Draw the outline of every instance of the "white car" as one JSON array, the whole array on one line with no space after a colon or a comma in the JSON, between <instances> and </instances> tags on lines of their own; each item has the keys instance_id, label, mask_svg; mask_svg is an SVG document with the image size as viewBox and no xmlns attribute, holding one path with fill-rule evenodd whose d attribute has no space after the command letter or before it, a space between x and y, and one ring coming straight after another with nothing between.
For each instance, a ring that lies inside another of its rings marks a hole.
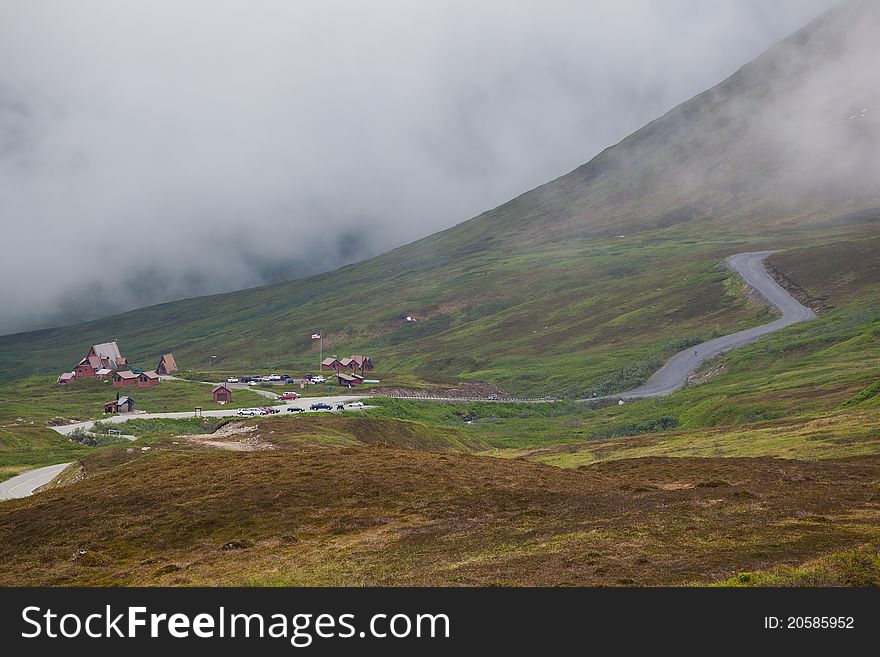
<instances>
[{"instance_id":1,"label":"white car","mask_svg":"<svg viewBox=\"0 0 880 657\"><path fill-rule=\"evenodd\" d=\"M279 375L271 375L269 378L270 381L281 381L282 379L283 378Z\"/></svg>"},{"instance_id":2,"label":"white car","mask_svg":"<svg viewBox=\"0 0 880 657\"><path fill-rule=\"evenodd\" d=\"M259 385L260 382L255 380L253 380L248 383L249 386L254 386Z\"/></svg>"},{"instance_id":3,"label":"white car","mask_svg":"<svg viewBox=\"0 0 880 657\"><path fill-rule=\"evenodd\" d=\"M226 379L227 383L239 383L239 379L235 377L230 377Z\"/></svg>"},{"instance_id":4,"label":"white car","mask_svg":"<svg viewBox=\"0 0 880 657\"><path fill-rule=\"evenodd\" d=\"M348 404L348 407L353 408L362 408L366 405L362 402L360 401L356 401Z\"/></svg>"},{"instance_id":5,"label":"white car","mask_svg":"<svg viewBox=\"0 0 880 657\"><path fill-rule=\"evenodd\" d=\"M319 377L313 377L312 380L313 383L322 383L327 382L325 378L321 376L317 376Z\"/></svg>"},{"instance_id":6,"label":"white car","mask_svg":"<svg viewBox=\"0 0 880 657\"><path fill-rule=\"evenodd\" d=\"M261 376L261 381L265 382L269 382L272 380L271 376L263 376L262 378Z\"/></svg>"},{"instance_id":7,"label":"white car","mask_svg":"<svg viewBox=\"0 0 880 657\"><path fill-rule=\"evenodd\" d=\"M260 409L249 408L245 408L238 411L237 415L245 417L253 417L261 414Z\"/></svg>"}]
</instances>

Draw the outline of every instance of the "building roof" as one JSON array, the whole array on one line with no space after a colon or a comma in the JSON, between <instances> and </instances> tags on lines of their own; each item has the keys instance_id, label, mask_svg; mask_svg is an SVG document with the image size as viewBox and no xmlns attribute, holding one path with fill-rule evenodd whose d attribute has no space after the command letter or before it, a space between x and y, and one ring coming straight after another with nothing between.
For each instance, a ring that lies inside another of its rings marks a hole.
<instances>
[{"instance_id":1,"label":"building roof","mask_svg":"<svg viewBox=\"0 0 880 657\"><path fill-rule=\"evenodd\" d=\"M121 353L116 342L112 341L113 342L104 343L93 345L92 349L99 358L108 358L111 362L115 362L121 358Z\"/></svg>"},{"instance_id":2,"label":"building roof","mask_svg":"<svg viewBox=\"0 0 880 657\"><path fill-rule=\"evenodd\" d=\"M178 370L173 354L164 354L160 359L160 365L164 362L165 367L167 371L174 371Z\"/></svg>"},{"instance_id":3,"label":"building roof","mask_svg":"<svg viewBox=\"0 0 880 657\"><path fill-rule=\"evenodd\" d=\"M137 373L127 370L124 370L116 372L116 376L118 376L123 379L131 379L139 377Z\"/></svg>"},{"instance_id":4,"label":"building roof","mask_svg":"<svg viewBox=\"0 0 880 657\"><path fill-rule=\"evenodd\" d=\"M112 400L103 404L104 407L122 405L130 402L130 403L134 404L134 400L127 396L122 396L115 400Z\"/></svg>"},{"instance_id":5,"label":"building roof","mask_svg":"<svg viewBox=\"0 0 880 657\"><path fill-rule=\"evenodd\" d=\"M112 370L108 368L103 368L96 371L97 376L98 375L105 376L111 374L112 374Z\"/></svg>"},{"instance_id":6,"label":"building roof","mask_svg":"<svg viewBox=\"0 0 880 657\"><path fill-rule=\"evenodd\" d=\"M158 379L159 375L154 371L143 371L141 374L149 379Z\"/></svg>"},{"instance_id":7,"label":"building roof","mask_svg":"<svg viewBox=\"0 0 880 657\"><path fill-rule=\"evenodd\" d=\"M342 373L337 374L337 375L340 381L342 381L355 382L357 379L353 376L348 374Z\"/></svg>"},{"instance_id":8,"label":"building roof","mask_svg":"<svg viewBox=\"0 0 880 657\"><path fill-rule=\"evenodd\" d=\"M322 365L332 365L339 361L335 358L326 358L322 361Z\"/></svg>"},{"instance_id":9,"label":"building roof","mask_svg":"<svg viewBox=\"0 0 880 657\"><path fill-rule=\"evenodd\" d=\"M215 386L212 388L212 393L213 393L222 389L226 390L230 392L232 392L230 388L224 384L220 384Z\"/></svg>"},{"instance_id":10,"label":"building roof","mask_svg":"<svg viewBox=\"0 0 880 657\"><path fill-rule=\"evenodd\" d=\"M344 358L339 361L342 366L346 367L352 363L353 362L351 358Z\"/></svg>"},{"instance_id":11,"label":"building roof","mask_svg":"<svg viewBox=\"0 0 880 657\"><path fill-rule=\"evenodd\" d=\"M59 376L59 380L69 380L76 377L74 372L65 372L67 373L63 373Z\"/></svg>"}]
</instances>

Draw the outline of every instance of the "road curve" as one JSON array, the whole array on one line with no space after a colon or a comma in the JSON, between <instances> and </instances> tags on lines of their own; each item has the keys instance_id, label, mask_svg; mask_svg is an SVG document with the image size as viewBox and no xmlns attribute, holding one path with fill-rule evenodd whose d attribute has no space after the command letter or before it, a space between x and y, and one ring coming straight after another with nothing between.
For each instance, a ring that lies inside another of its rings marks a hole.
<instances>
[{"instance_id":1,"label":"road curve","mask_svg":"<svg viewBox=\"0 0 880 657\"><path fill-rule=\"evenodd\" d=\"M25 472L17 476L0 483L0 500L3 500L26 497L32 494L34 490L48 483L64 470L71 463L62 463Z\"/></svg>"},{"instance_id":2,"label":"road curve","mask_svg":"<svg viewBox=\"0 0 880 657\"><path fill-rule=\"evenodd\" d=\"M767 251L738 254L726 259L727 266L740 276L749 286L759 292L768 303L782 312L782 317L770 323L717 338L684 350L675 355L642 386L626 392L601 398L626 400L664 396L671 394L684 387L690 374L705 362L731 350L754 342L762 337L792 325L814 319L816 314L795 299L768 274L764 266L764 260L778 251Z\"/></svg>"}]
</instances>

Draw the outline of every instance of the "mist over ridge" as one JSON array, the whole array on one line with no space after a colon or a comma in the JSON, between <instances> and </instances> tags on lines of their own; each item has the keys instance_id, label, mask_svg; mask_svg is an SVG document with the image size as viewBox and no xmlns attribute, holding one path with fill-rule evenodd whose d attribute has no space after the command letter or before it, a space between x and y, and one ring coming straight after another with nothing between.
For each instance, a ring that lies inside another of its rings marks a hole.
<instances>
[{"instance_id":1,"label":"mist over ridge","mask_svg":"<svg viewBox=\"0 0 880 657\"><path fill-rule=\"evenodd\" d=\"M650 120L730 74L744 62L834 4L830 1L726 2L572 2L547 3L382 3L264 4L259 12L241 2L186 3L10 2L0 6L0 58L10 64L0 72L0 209L7 248L0 265L0 333L78 321L166 300L247 287L331 269L446 228L578 166ZM740 146L762 142L769 131L794 149L817 121L849 112L858 119L791 154L805 165L791 175L792 200L824 177L821 151L851 140L859 154L829 178L861 187L877 161L869 138L853 137L851 128L876 125L872 99L857 85L804 112L796 93L772 104L791 103L789 119L767 120ZM653 188L673 186L666 220L707 214L705 203L682 208L678 199L720 181L731 188L710 211L733 207L740 191L721 170L707 179L680 165L687 155L685 145L673 179L663 165L643 182L646 199ZM639 201L602 189L559 213L559 230L602 231L604 209L641 216ZM635 153L646 162L667 142L647 138ZM868 61L850 80L861 81L870 73ZM730 108L729 118L750 113L752 107ZM714 117L694 117L689 130ZM782 152L773 144L767 157Z\"/></svg>"}]
</instances>

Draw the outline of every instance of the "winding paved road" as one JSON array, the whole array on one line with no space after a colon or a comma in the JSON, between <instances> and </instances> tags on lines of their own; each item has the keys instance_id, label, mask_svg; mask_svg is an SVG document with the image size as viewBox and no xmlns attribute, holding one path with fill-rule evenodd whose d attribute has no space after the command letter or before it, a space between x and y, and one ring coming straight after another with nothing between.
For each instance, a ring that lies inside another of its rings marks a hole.
<instances>
[{"instance_id":1,"label":"winding paved road","mask_svg":"<svg viewBox=\"0 0 880 657\"><path fill-rule=\"evenodd\" d=\"M671 394L684 386L690 374L706 361L731 350L754 342L762 337L792 325L814 319L816 314L796 300L769 275L764 266L764 260L777 251L736 254L726 259L726 264L734 271L751 287L759 292L767 302L782 312L782 317L773 322L714 339L680 352L674 356L643 385L630 391L601 398L626 400L664 396Z\"/></svg>"},{"instance_id":2,"label":"winding paved road","mask_svg":"<svg viewBox=\"0 0 880 657\"><path fill-rule=\"evenodd\" d=\"M740 254L729 257L725 263L751 287L756 290L773 306L782 312L782 317L770 323L711 340L695 347L686 349L675 355L642 386L620 394L579 401L586 402L611 399L626 400L664 396L674 393L685 385L690 374L706 361L731 350L754 342L764 336L792 325L814 319L814 313L795 299L770 276L764 267L764 260L777 251L767 251ZM30 495L35 489L51 480L69 464L65 463L24 473L0 484L0 500ZM151 413L108 417L101 421L112 423L122 422L134 418L192 418L192 411L169 413ZM295 400L280 408L285 411L288 406L307 407L313 401L322 401L334 406L358 398L350 395ZM91 421L51 428L63 435L67 435L79 428L89 430L94 423ZM231 417L237 414L237 407L226 410L206 411L202 415L214 417ZM274 398L274 393L258 390L262 394Z\"/></svg>"},{"instance_id":3,"label":"winding paved road","mask_svg":"<svg viewBox=\"0 0 880 657\"><path fill-rule=\"evenodd\" d=\"M0 483L0 500L19 498L26 497L32 494L34 490L48 483L64 470L70 463L64 463L27 471L27 472Z\"/></svg>"}]
</instances>

